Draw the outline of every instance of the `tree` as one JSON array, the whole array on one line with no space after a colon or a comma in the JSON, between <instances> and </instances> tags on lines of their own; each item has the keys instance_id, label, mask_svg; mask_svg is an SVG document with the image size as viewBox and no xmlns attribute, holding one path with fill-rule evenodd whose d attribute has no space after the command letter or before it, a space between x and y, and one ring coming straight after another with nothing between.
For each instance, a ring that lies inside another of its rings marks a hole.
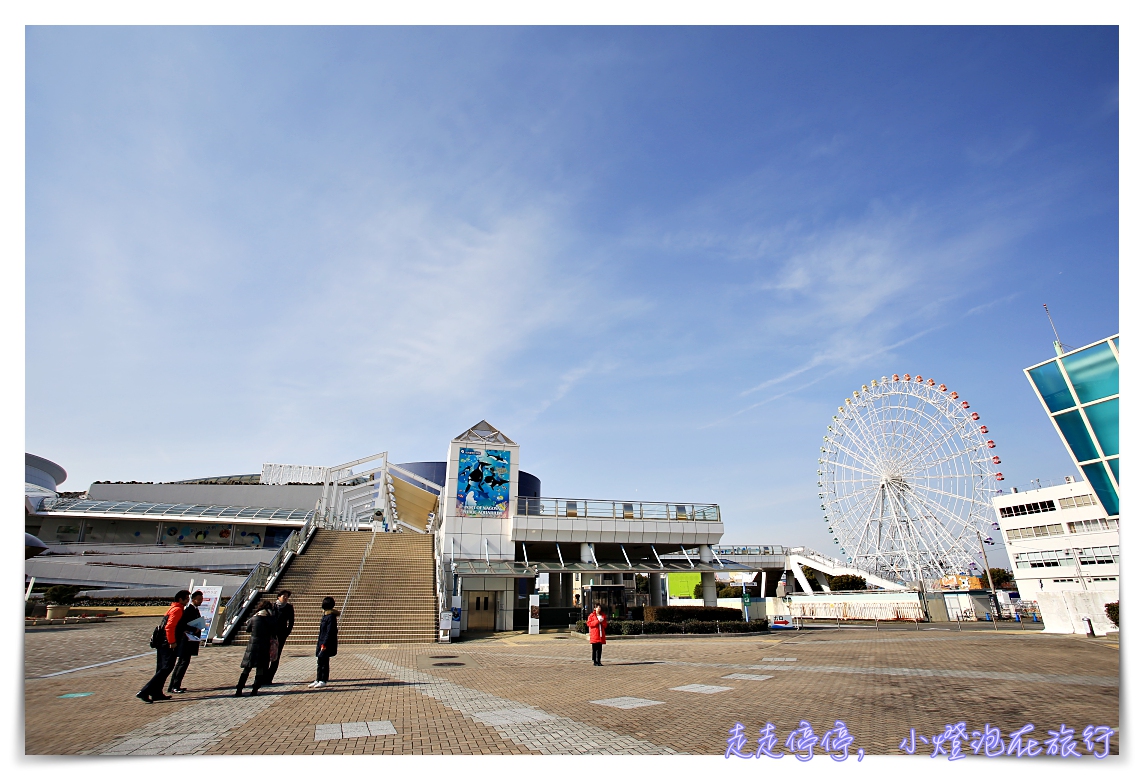
<instances>
[{"instance_id":1,"label":"tree","mask_svg":"<svg viewBox=\"0 0 1144 780\"><path fill-rule=\"evenodd\" d=\"M990 568L989 573L992 577L993 583L995 587L999 588L1014 585L1013 573L1008 569L1002 568ZM983 584L988 584L988 576Z\"/></svg>"},{"instance_id":2,"label":"tree","mask_svg":"<svg viewBox=\"0 0 1144 780\"><path fill-rule=\"evenodd\" d=\"M864 590L868 587L865 578L855 575L844 574L828 577L828 585L832 591Z\"/></svg>"}]
</instances>

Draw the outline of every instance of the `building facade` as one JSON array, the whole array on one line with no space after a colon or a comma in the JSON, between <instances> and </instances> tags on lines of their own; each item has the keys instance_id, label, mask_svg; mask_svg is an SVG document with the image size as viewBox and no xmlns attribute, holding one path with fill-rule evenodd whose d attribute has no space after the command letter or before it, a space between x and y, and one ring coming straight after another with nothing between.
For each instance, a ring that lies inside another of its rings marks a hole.
<instances>
[{"instance_id":1,"label":"building facade","mask_svg":"<svg viewBox=\"0 0 1144 780\"><path fill-rule=\"evenodd\" d=\"M1025 373L1079 471L1091 487L1109 517L1119 517L1119 334L1075 350L1063 352L1052 359L1026 369Z\"/></svg>"},{"instance_id":2,"label":"building facade","mask_svg":"<svg viewBox=\"0 0 1144 780\"><path fill-rule=\"evenodd\" d=\"M998 523L1022 601L1036 601L1049 632L1103 634L1116 629L1105 613L1104 605L1119 600L1119 335L1067 352L1057 344L1057 356L1024 371L1081 477L1066 477L1064 484L996 496L993 501Z\"/></svg>"}]
</instances>

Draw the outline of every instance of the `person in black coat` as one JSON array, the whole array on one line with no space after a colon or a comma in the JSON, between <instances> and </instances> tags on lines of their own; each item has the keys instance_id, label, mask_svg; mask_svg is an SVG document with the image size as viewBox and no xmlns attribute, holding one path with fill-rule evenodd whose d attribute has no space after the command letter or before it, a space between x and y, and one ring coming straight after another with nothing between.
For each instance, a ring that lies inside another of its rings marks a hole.
<instances>
[{"instance_id":1,"label":"person in black coat","mask_svg":"<svg viewBox=\"0 0 1144 780\"><path fill-rule=\"evenodd\" d=\"M322 602L323 616L320 626L316 649L317 663L317 680L308 687L315 688L325 687L329 679L329 659L337 654L337 643L338 633L337 618L340 613L335 607L335 600L327 595Z\"/></svg>"},{"instance_id":2,"label":"person in black coat","mask_svg":"<svg viewBox=\"0 0 1144 780\"><path fill-rule=\"evenodd\" d=\"M201 629L187 625L201 617L198 607L202 604L203 596L202 591L195 591L191 596L191 601L185 608L176 629L177 644L175 649L176 661L167 690L168 693L185 693L186 689L182 688L182 681L190 662L191 657L198 655L199 645L199 640L192 640L188 638L188 634L201 638Z\"/></svg>"},{"instance_id":3,"label":"person in black coat","mask_svg":"<svg viewBox=\"0 0 1144 780\"><path fill-rule=\"evenodd\" d=\"M235 696L241 696L251 668L256 668L256 674L250 695L257 695L258 691L266 682L266 676L271 663L271 645L276 642L276 627L273 615L273 604L265 599L259 605L247 625L250 635L242 662L243 670L237 683Z\"/></svg>"},{"instance_id":4,"label":"person in black coat","mask_svg":"<svg viewBox=\"0 0 1144 780\"><path fill-rule=\"evenodd\" d=\"M289 602L291 591L287 590L281 590L274 605L273 611L276 622L276 634L278 642L278 652L269 669L266 684L273 684L273 679L277 671L283 652L283 647L293 628L295 619L294 607Z\"/></svg>"}]
</instances>

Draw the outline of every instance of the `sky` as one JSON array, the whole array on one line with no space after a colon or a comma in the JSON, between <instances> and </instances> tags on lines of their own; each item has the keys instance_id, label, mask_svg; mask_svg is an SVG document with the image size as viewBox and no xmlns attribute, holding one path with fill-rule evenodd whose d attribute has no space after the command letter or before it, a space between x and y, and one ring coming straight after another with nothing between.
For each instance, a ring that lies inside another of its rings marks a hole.
<instances>
[{"instance_id":1,"label":"sky","mask_svg":"<svg viewBox=\"0 0 1144 780\"><path fill-rule=\"evenodd\" d=\"M919 372L960 392L989 427L1009 487L1076 473L1021 369L1053 356L1046 302L1066 345L1079 347L1118 332L1118 36L1115 28L707 28L29 27L26 34L26 450L58 462L70 473L62 489L83 490L94 480L160 481L259 472L264 462L331 465L387 450L394 461L443 460L450 439L484 418L521 444L521 468L540 477L545 496L719 503L729 544L805 544L834 554L818 505L816 473L822 435L841 400L873 377Z\"/></svg>"}]
</instances>

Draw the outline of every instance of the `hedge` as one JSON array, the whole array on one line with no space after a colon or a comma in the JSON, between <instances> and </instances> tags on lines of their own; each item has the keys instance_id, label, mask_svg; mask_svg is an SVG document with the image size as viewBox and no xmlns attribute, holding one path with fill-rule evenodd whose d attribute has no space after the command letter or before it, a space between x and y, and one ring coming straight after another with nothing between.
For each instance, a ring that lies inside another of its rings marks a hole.
<instances>
[{"instance_id":1,"label":"hedge","mask_svg":"<svg viewBox=\"0 0 1144 780\"><path fill-rule=\"evenodd\" d=\"M613 635L692 634L745 633L767 631L768 627L764 621L746 622L741 620L731 621L710 621L686 620L681 622L661 621L614 621L609 626L609 633ZM577 632L584 634L589 633L586 621L578 621L576 625Z\"/></svg>"},{"instance_id":2,"label":"hedge","mask_svg":"<svg viewBox=\"0 0 1144 780\"><path fill-rule=\"evenodd\" d=\"M1119 628L1119 601L1105 604L1105 610L1107 617Z\"/></svg>"},{"instance_id":3,"label":"hedge","mask_svg":"<svg viewBox=\"0 0 1144 780\"><path fill-rule=\"evenodd\" d=\"M710 621L743 621L742 611L734 608L695 606L645 606L643 616L645 621L654 622L660 621L673 622L682 622L687 620Z\"/></svg>"}]
</instances>

